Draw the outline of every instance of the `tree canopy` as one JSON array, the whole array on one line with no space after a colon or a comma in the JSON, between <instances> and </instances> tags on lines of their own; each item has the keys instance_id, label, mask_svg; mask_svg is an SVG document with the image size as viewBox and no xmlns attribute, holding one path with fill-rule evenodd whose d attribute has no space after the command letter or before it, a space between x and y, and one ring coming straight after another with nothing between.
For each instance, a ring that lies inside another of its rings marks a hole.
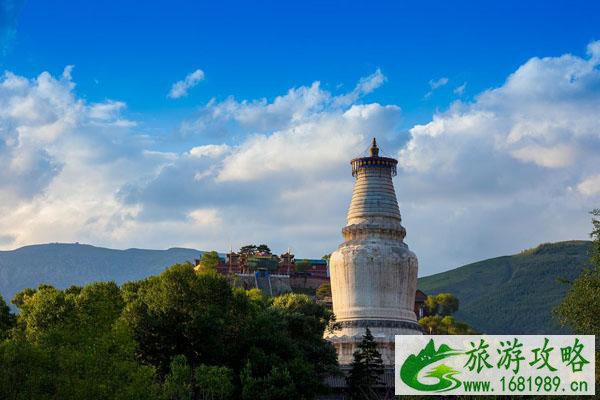
<instances>
[{"instance_id":1,"label":"tree canopy","mask_svg":"<svg viewBox=\"0 0 600 400\"><path fill-rule=\"evenodd\" d=\"M210 270L195 272L192 264L176 264L157 276L119 286L108 281L62 290L46 285L22 291L15 296L14 303L20 310L16 318L6 311L5 302L0 302L0 330L5 336L0 342L0 394L9 399L180 399L308 399L324 392L323 377L337 369L335 350L322 336L333 319L331 312L303 295L290 294L269 299L256 290L246 291L231 286L226 278Z\"/></svg>"},{"instance_id":2,"label":"tree canopy","mask_svg":"<svg viewBox=\"0 0 600 400\"><path fill-rule=\"evenodd\" d=\"M377 345L369 328L366 328L366 332L353 355L353 360L349 374L346 379L348 387L348 392L351 399L360 400L374 400L379 399L376 389L377 386L381 384L381 378L384 372L384 368L381 355L377 349Z\"/></svg>"},{"instance_id":3,"label":"tree canopy","mask_svg":"<svg viewBox=\"0 0 600 400\"><path fill-rule=\"evenodd\" d=\"M598 309L600 309L600 219L600 209L596 209L591 212L593 229L590 235L593 241L590 253L590 267L571 283L571 286L562 302L555 310L555 315L558 317L560 324L569 326L576 334L587 334L600 335L600 319L598 316Z\"/></svg>"},{"instance_id":4,"label":"tree canopy","mask_svg":"<svg viewBox=\"0 0 600 400\"><path fill-rule=\"evenodd\" d=\"M425 333L437 335L447 335L476 334L477 332L466 323L458 321L452 315L459 309L459 300L453 295L449 293L440 293L440 294L428 296L425 302L429 315L422 317L418 322L424 328Z\"/></svg>"},{"instance_id":5,"label":"tree canopy","mask_svg":"<svg viewBox=\"0 0 600 400\"><path fill-rule=\"evenodd\" d=\"M249 244L251 245L246 245L241 247L239 251L239 253L243 256L248 257L260 254L265 254L269 255L272 254L270 249L268 245L264 244L257 245L253 244Z\"/></svg>"},{"instance_id":6,"label":"tree canopy","mask_svg":"<svg viewBox=\"0 0 600 400\"><path fill-rule=\"evenodd\" d=\"M317 299L321 300L327 297L331 297L332 293L331 292L331 285L328 283L322 283L316 290L316 295Z\"/></svg>"},{"instance_id":7,"label":"tree canopy","mask_svg":"<svg viewBox=\"0 0 600 400\"><path fill-rule=\"evenodd\" d=\"M265 244L259 244L256 249L258 253L262 253L271 254L271 249Z\"/></svg>"},{"instance_id":8,"label":"tree canopy","mask_svg":"<svg viewBox=\"0 0 600 400\"><path fill-rule=\"evenodd\" d=\"M207 272L208 271L216 271L218 266L220 262L220 257L216 251L209 251L203 253L196 268L197 271Z\"/></svg>"},{"instance_id":9,"label":"tree canopy","mask_svg":"<svg viewBox=\"0 0 600 400\"><path fill-rule=\"evenodd\" d=\"M459 308L459 300L453 295L449 293L440 293L436 295L431 295L426 298L425 304L429 313L433 315L448 316L454 314Z\"/></svg>"},{"instance_id":10,"label":"tree canopy","mask_svg":"<svg viewBox=\"0 0 600 400\"><path fill-rule=\"evenodd\" d=\"M250 245L246 245L241 247L239 251L240 254L246 256L255 255L257 252L257 246L252 244Z\"/></svg>"},{"instance_id":11,"label":"tree canopy","mask_svg":"<svg viewBox=\"0 0 600 400\"><path fill-rule=\"evenodd\" d=\"M13 327L15 319L14 315L11 313L9 308L4 299L0 295L0 340L4 339L8 336L9 330Z\"/></svg>"},{"instance_id":12,"label":"tree canopy","mask_svg":"<svg viewBox=\"0 0 600 400\"><path fill-rule=\"evenodd\" d=\"M81 287L74 286L65 290L59 290L45 284L34 290L28 290L16 296L20 309L14 329L9 333L9 338L0 343L0 364L3 372L0 376L0 393L11 399L41 398L46 399L139 399L155 397L160 393L154 381L154 368L140 363L136 360L134 350L136 344L124 327L117 322L124 305L120 290L114 283L100 282Z\"/></svg>"},{"instance_id":13,"label":"tree canopy","mask_svg":"<svg viewBox=\"0 0 600 400\"><path fill-rule=\"evenodd\" d=\"M600 209L596 209L591 212L593 229L590 235L593 241L590 253L590 267L582 272L582 274L572 282L568 291L563 300L554 311L555 315L561 324L570 327L573 332L577 334L596 335L596 364L600 363L600 351L598 348L598 339L600 336L600 319L597 312L600 308L600 218ZM596 366L596 391L600 390L600 369Z\"/></svg>"}]
</instances>

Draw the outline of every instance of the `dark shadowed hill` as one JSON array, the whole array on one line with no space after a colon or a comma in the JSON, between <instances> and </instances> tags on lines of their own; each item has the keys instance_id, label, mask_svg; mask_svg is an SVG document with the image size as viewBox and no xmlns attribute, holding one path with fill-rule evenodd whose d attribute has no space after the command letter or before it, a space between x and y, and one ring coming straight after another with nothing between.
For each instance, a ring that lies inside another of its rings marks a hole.
<instances>
[{"instance_id":1,"label":"dark shadowed hill","mask_svg":"<svg viewBox=\"0 0 600 400\"><path fill-rule=\"evenodd\" d=\"M578 276L584 268L589 266L588 260L591 241L568 241L541 245L514 255L484 260L445 272L419 279L418 287L428 294L444 292L454 293L460 300L460 309L456 317L467 322L480 331L492 334L521 334L566 333L554 323L551 313L552 309L561 301L569 285L559 282L561 278L571 280Z\"/></svg>"},{"instance_id":2,"label":"dark shadowed hill","mask_svg":"<svg viewBox=\"0 0 600 400\"><path fill-rule=\"evenodd\" d=\"M95 281L114 281L120 284L126 281L139 279L159 273L172 264L179 262L192 261L202 253L196 250L180 248L173 248L166 250L151 250L137 249L117 250L78 244L61 244L57 243L27 246L11 251L0 251L0 294L9 302L15 293L27 287L36 287L42 283L50 284L60 288L65 288L71 285L80 285Z\"/></svg>"}]
</instances>

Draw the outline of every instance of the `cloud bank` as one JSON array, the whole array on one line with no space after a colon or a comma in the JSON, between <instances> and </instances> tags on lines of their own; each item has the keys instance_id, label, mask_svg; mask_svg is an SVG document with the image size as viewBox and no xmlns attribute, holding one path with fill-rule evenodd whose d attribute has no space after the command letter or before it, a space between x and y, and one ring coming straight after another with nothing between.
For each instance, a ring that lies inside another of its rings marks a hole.
<instances>
[{"instance_id":1,"label":"cloud bank","mask_svg":"<svg viewBox=\"0 0 600 400\"><path fill-rule=\"evenodd\" d=\"M56 79L45 72L32 80L8 72L0 82L0 245L5 248L46 241L80 241L123 248L133 246L151 248L182 246L223 250L252 242L266 242L279 252L290 247L301 256L319 256L332 251L339 243L353 184L348 160L366 151L370 137L377 136L385 153L399 157L399 171L395 184L409 244L419 257L423 275L479 259L516 251L546 241L585 238L589 230L588 211L600 201L600 44L593 42L586 57L571 55L530 59L507 78L502 86L480 93L470 102L457 101L427 122L402 131L400 105L368 103L364 98L387 80L380 70L359 80L352 91L337 94L323 89L319 82L293 88L273 99L214 99L201 106L196 114L181 123L188 150L169 153L135 121L128 119L126 104L114 100L92 105L74 95L70 69Z\"/></svg>"}]
</instances>

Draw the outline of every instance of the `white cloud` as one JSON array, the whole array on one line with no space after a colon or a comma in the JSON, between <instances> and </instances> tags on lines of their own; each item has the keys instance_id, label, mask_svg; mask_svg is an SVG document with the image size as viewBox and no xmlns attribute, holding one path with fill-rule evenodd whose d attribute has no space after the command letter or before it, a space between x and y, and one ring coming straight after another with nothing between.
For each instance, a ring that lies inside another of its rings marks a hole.
<instances>
[{"instance_id":1,"label":"white cloud","mask_svg":"<svg viewBox=\"0 0 600 400\"><path fill-rule=\"evenodd\" d=\"M458 95L461 96L464 94L467 86L467 82L464 82L463 84L455 88L454 87L453 93Z\"/></svg>"},{"instance_id":2,"label":"white cloud","mask_svg":"<svg viewBox=\"0 0 600 400\"><path fill-rule=\"evenodd\" d=\"M413 127L410 131L411 138L399 151L399 186L404 188L405 214L411 219L416 235L427 235L428 225L423 222L434 217L436 208L445 215L435 223L436 229L445 229L448 240L441 241L438 236L422 248L434 259L445 255L460 262L476 259L485 255L500 254L545 241L586 238L589 224L586 212L598 205L600 190L594 190L600 163L600 81L599 60L590 49L588 59L567 54L559 57L532 58L510 75L502 86L481 93L470 103L456 102L446 112L436 113L429 123ZM424 241L417 239L417 255ZM435 250L433 240L443 244ZM586 197L577 196L577 191Z\"/></svg>"},{"instance_id":3,"label":"white cloud","mask_svg":"<svg viewBox=\"0 0 600 400\"><path fill-rule=\"evenodd\" d=\"M186 76L184 80L178 81L173 84L169 93L168 97L175 99L187 96L188 90L196 86L200 81L204 80L205 74L201 69L197 69L191 73Z\"/></svg>"},{"instance_id":4,"label":"white cloud","mask_svg":"<svg viewBox=\"0 0 600 400\"><path fill-rule=\"evenodd\" d=\"M456 102L445 111L435 114L430 121L402 131L400 106L393 104L363 103L364 96L386 81L380 71L360 80L351 92L336 94L323 89L319 82L293 88L273 99L213 100L201 107L198 115L184 123L185 143L176 143L177 152L162 147L140 132L144 124L126 123L126 104L114 100L92 105L74 95L70 71L55 79L45 72L33 80L7 73L0 84L0 246L8 248L36 242L79 241L122 248L136 246L159 248L182 246L221 250L253 242L268 242L277 252L292 246L300 256L318 256L332 251L339 243L353 184L348 161L367 149L370 137L376 135L385 153L399 156L399 171L395 182L409 246L419 255L421 273L429 273L478 259L519 250L541 242L585 237L589 229L588 212L600 201L599 178L600 75L597 43L591 43L586 58L571 55L531 59L509 76L502 86L481 93L470 102Z\"/></svg>"},{"instance_id":5,"label":"white cloud","mask_svg":"<svg viewBox=\"0 0 600 400\"><path fill-rule=\"evenodd\" d=\"M577 190L584 195L591 196L600 194L600 173L586 178L577 185Z\"/></svg>"},{"instance_id":6,"label":"white cloud","mask_svg":"<svg viewBox=\"0 0 600 400\"><path fill-rule=\"evenodd\" d=\"M214 209L195 209L188 214L195 224L206 225L212 227L214 227L220 223L221 221L218 210Z\"/></svg>"},{"instance_id":7,"label":"white cloud","mask_svg":"<svg viewBox=\"0 0 600 400\"><path fill-rule=\"evenodd\" d=\"M290 89L285 95L277 96L271 103L265 99L236 101L232 96L219 103L214 98L200 110L200 116L194 120L184 122L182 128L185 133L220 135L224 137L240 134L245 136L249 133L270 132L290 125L324 109L331 101L331 94L320 89L320 82L315 82L311 85Z\"/></svg>"},{"instance_id":8,"label":"white cloud","mask_svg":"<svg viewBox=\"0 0 600 400\"><path fill-rule=\"evenodd\" d=\"M223 155L229 151L231 147L226 144L222 144L218 145L211 144L209 145L197 146L192 148L189 152L191 156L196 157L206 157L215 158Z\"/></svg>"},{"instance_id":9,"label":"white cloud","mask_svg":"<svg viewBox=\"0 0 600 400\"><path fill-rule=\"evenodd\" d=\"M435 115L432 121L425 125L418 125L411 129L412 139L400 153L401 162L405 168L414 169L432 168L442 165L449 169L471 168L469 164L477 154L486 154L488 164L507 157L549 168L563 167L574 164L574 168L589 168L588 163L597 155L600 96L596 86L600 83L600 73L597 68L598 60L593 58L584 59L570 55L554 58L532 58L509 77L503 86L480 93L473 103L455 102L448 111Z\"/></svg>"},{"instance_id":10,"label":"white cloud","mask_svg":"<svg viewBox=\"0 0 600 400\"><path fill-rule=\"evenodd\" d=\"M536 145L532 145L519 148L510 153L517 159L524 161L532 162L542 167L555 168L565 167L574 163L576 156L576 150L572 147L568 145L558 145L550 148Z\"/></svg>"},{"instance_id":11,"label":"white cloud","mask_svg":"<svg viewBox=\"0 0 600 400\"><path fill-rule=\"evenodd\" d=\"M434 90L441 87L446 85L449 81L450 80L446 77L442 77L440 78L435 80L431 80L430 79L429 84L432 90Z\"/></svg>"},{"instance_id":12,"label":"white cloud","mask_svg":"<svg viewBox=\"0 0 600 400\"><path fill-rule=\"evenodd\" d=\"M124 103L109 101L104 103L88 104L74 96L71 75L72 67L67 67L59 80L44 72L32 80L6 72L0 83L0 230L13 240L3 243L8 247L46 241L72 241L89 239L96 241L119 235L119 221L125 221L135 215L135 207L124 207L113 196L121 185L135 178L141 168L145 167L139 148L148 144L133 139L128 127L118 123L126 120L120 114L125 108Z\"/></svg>"},{"instance_id":13,"label":"white cloud","mask_svg":"<svg viewBox=\"0 0 600 400\"><path fill-rule=\"evenodd\" d=\"M358 83L352 91L344 95L336 97L336 104L344 106L345 105L349 105L353 103L360 98L372 92L379 87L384 84L387 78L383 74L379 68L374 72L374 73L368 76L361 78Z\"/></svg>"},{"instance_id":14,"label":"white cloud","mask_svg":"<svg viewBox=\"0 0 600 400\"><path fill-rule=\"evenodd\" d=\"M317 81L308 86L303 86L289 89L287 94L275 97L271 102L264 98L255 100L248 100L238 101L232 96L219 103L214 99L201 109L199 117L191 121L187 121L182 124L182 130L187 134L210 134L225 137L240 136L244 138L249 134L268 134L315 119L323 113L332 112L340 112L347 109L363 97L382 85L387 80L378 68L374 73L360 79L352 91L335 96L321 88L321 84Z\"/></svg>"},{"instance_id":15,"label":"white cloud","mask_svg":"<svg viewBox=\"0 0 600 400\"><path fill-rule=\"evenodd\" d=\"M431 97L431 96L435 90L448 84L449 80L447 77L441 77L441 78L433 80L433 79L428 82L431 89L430 91L426 93L425 98L427 98Z\"/></svg>"}]
</instances>

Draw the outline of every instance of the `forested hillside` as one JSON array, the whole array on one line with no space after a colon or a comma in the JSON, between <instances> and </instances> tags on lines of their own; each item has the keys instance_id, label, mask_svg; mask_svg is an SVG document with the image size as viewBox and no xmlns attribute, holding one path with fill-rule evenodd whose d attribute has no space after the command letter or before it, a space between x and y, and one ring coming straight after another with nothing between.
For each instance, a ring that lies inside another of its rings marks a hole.
<instances>
[{"instance_id":1,"label":"forested hillside","mask_svg":"<svg viewBox=\"0 0 600 400\"><path fill-rule=\"evenodd\" d=\"M569 241L555 243L543 244L515 255L494 258L467 265L448 271L419 279L418 287L429 295L448 291L460 299L460 308L456 316L481 331L492 334L525 334L562 333L566 331L557 326L551 314L553 309L563 298L568 288L561 280L573 280L587 267L591 242L583 241Z\"/></svg>"},{"instance_id":2,"label":"forested hillside","mask_svg":"<svg viewBox=\"0 0 600 400\"><path fill-rule=\"evenodd\" d=\"M456 316L481 331L488 333L560 333L565 332L554 323L551 311L563 297L569 287L560 280L573 280L587 264L590 241L570 241L542 245L515 255L499 257L474 263L445 272L419 279L419 288L429 295L449 291L460 299L460 309ZM98 281L114 281L118 284L158 274L171 265L179 262L192 261L201 255L200 251L190 249L176 248L165 250L146 250L138 249L116 250L79 244L46 244L29 246L14 250L0 252L0 294L9 302L15 293L27 287L35 288L43 282L61 288Z\"/></svg>"}]
</instances>

